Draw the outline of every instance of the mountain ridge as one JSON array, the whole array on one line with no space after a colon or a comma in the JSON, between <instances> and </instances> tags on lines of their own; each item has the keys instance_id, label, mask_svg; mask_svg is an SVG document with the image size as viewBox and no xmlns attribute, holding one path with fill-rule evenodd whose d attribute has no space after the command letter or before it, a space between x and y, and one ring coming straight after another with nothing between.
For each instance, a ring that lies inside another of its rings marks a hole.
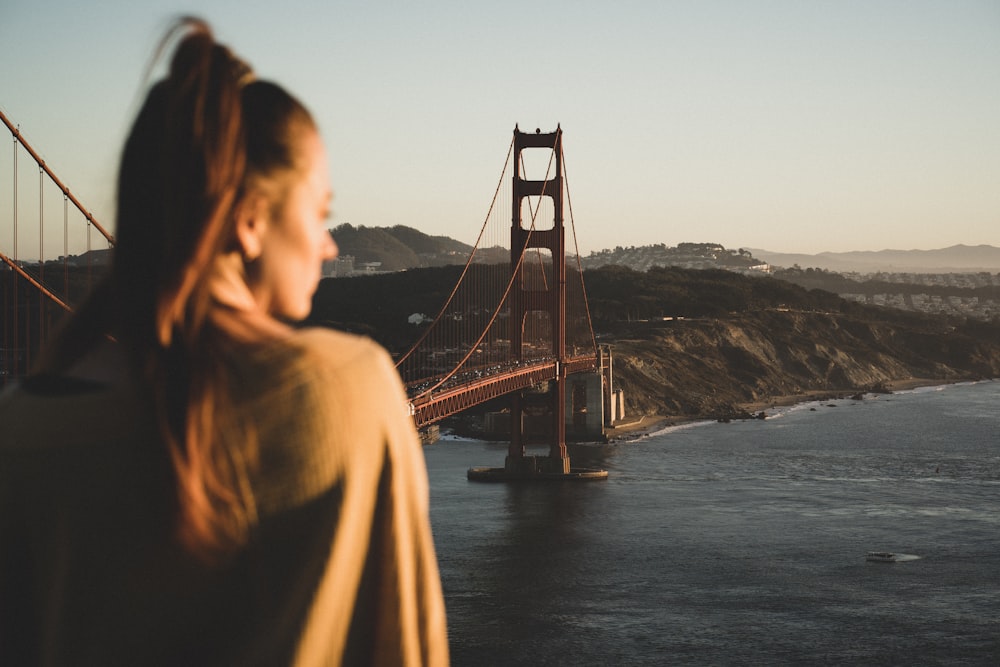
<instances>
[{"instance_id":1,"label":"mountain ridge","mask_svg":"<svg viewBox=\"0 0 1000 667\"><path fill-rule=\"evenodd\" d=\"M854 251L836 252L828 251L814 254L773 252L763 249L747 248L754 256L775 266L790 267L797 265L803 268L820 268L833 271L850 272L905 271L930 273L989 272L1000 272L1000 247L985 244L973 245L957 244L948 247L928 250L914 249L909 250L887 249L875 251Z\"/></svg>"},{"instance_id":2,"label":"mountain ridge","mask_svg":"<svg viewBox=\"0 0 1000 667\"><path fill-rule=\"evenodd\" d=\"M641 246L606 248L580 257L584 268L594 268L604 263L624 263L635 267L636 258L644 258L655 264L663 265L675 263L693 265L700 261L706 265L746 269L760 262L783 268L799 267L851 273L902 272L943 273L1000 272L1000 247L985 244L973 245L959 244L937 249L891 249L809 253L786 253L754 248L727 249L719 243L680 243L672 247L660 243ZM331 231L342 256L351 256L359 263L375 262L381 264L381 271L391 271L465 263L473 247L443 235L430 235L409 226L371 227L342 224ZM477 261L502 261L504 253L494 249L479 249Z\"/></svg>"}]
</instances>

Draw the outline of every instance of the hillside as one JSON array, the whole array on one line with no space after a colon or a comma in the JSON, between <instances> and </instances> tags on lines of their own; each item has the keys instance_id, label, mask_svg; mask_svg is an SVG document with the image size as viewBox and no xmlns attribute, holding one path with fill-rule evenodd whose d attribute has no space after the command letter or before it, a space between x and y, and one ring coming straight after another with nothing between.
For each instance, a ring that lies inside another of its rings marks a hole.
<instances>
[{"instance_id":1,"label":"hillside","mask_svg":"<svg viewBox=\"0 0 1000 667\"><path fill-rule=\"evenodd\" d=\"M378 264L385 271L397 271L423 265L416 252L384 229L353 228L349 225L340 225L333 234L339 248L341 256L353 256L357 262Z\"/></svg>"},{"instance_id":2,"label":"hillside","mask_svg":"<svg viewBox=\"0 0 1000 667\"><path fill-rule=\"evenodd\" d=\"M379 263L382 271L400 271L413 268L422 268L465 263L472 247L445 236L430 236L412 228L400 225L392 227L370 227L341 224L331 232L339 248L340 256L353 256L356 263Z\"/></svg>"},{"instance_id":3,"label":"hillside","mask_svg":"<svg viewBox=\"0 0 1000 667\"><path fill-rule=\"evenodd\" d=\"M944 382L1000 377L1000 325L969 322L954 326L941 322L886 322L844 313L772 310L749 313L726 319L681 320L657 325L635 326L601 342L611 342L615 356L616 379L625 392L627 407L635 413L690 417L721 417L739 414L745 404L774 402L786 397L853 393L916 378Z\"/></svg>"},{"instance_id":4,"label":"hillside","mask_svg":"<svg viewBox=\"0 0 1000 667\"><path fill-rule=\"evenodd\" d=\"M682 417L709 417L735 414L743 404L817 392L844 393L911 378L947 381L1000 377L1000 323L911 313L848 302L828 292L812 290L767 277L748 277L727 271L660 268L641 273L618 265L584 272L598 341L613 345L617 382L624 389L628 414L658 414ZM324 280L316 297L313 321L371 335L394 351L403 351L421 332L406 319L413 312L435 313L455 282L461 267L446 267L343 280Z\"/></svg>"}]
</instances>

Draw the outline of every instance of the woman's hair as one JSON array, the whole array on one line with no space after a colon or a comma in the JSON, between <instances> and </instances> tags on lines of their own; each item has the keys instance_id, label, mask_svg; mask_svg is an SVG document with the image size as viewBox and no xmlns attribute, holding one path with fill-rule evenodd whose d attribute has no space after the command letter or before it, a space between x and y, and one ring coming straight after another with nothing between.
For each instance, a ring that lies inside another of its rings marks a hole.
<instances>
[{"instance_id":1,"label":"woman's hair","mask_svg":"<svg viewBox=\"0 0 1000 667\"><path fill-rule=\"evenodd\" d=\"M221 359L226 351L248 343L244 334L239 341L212 320L209 276L217 256L238 250L234 212L255 179L272 177L296 166L297 139L305 128L316 127L308 112L298 101L274 83L253 80L250 68L214 38L210 28L198 19L182 18L164 40L180 35L167 75L152 86L125 143L118 178L116 245L110 276L78 316L77 335L63 337L46 370L65 369L102 335L113 335L129 354L136 377L152 388L154 407L176 476L178 535L191 552L210 561L244 543L257 516L247 480L256 463L256 435L236 416Z\"/></svg>"}]
</instances>

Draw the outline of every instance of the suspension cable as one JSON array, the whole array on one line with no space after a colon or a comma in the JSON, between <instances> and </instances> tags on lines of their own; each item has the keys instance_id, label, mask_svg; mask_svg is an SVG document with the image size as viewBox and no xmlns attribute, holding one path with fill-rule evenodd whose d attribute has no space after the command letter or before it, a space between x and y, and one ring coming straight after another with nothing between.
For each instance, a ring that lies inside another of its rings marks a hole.
<instances>
[{"instance_id":1,"label":"suspension cable","mask_svg":"<svg viewBox=\"0 0 1000 667\"><path fill-rule=\"evenodd\" d=\"M489 222L490 214L493 210L506 174L514 144L514 139L512 138L503 169L487 214L476 241L459 278L438 314L434 319L431 326L426 329L423 334L395 364L397 368L409 358L437 325L448 308L470 268L474 258L479 248L480 242Z\"/></svg>"},{"instance_id":2,"label":"suspension cable","mask_svg":"<svg viewBox=\"0 0 1000 667\"><path fill-rule=\"evenodd\" d=\"M568 172L566 165L564 152L562 156L563 173L565 181L566 194L570 217L574 246L583 296L584 308L586 315L592 343L596 352L597 348L596 339L594 332L585 285L582 263L577 238L569 185Z\"/></svg>"},{"instance_id":3,"label":"suspension cable","mask_svg":"<svg viewBox=\"0 0 1000 667\"><path fill-rule=\"evenodd\" d=\"M7 265L21 277L29 281L35 287L51 300L69 312L73 309L22 268L18 262L0 251L0 261ZM14 312L17 313L16 307Z\"/></svg>"},{"instance_id":4,"label":"suspension cable","mask_svg":"<svg viewBox=\"0 0 1000 667\"><path fill-rule=\"evenodd\" d=\"M115 246L115 237L106 230L82 204L52 171L45 162L23 137L18 128L14 126L0 108L0 118L14 136L15 142L19 142L27 150L29 154L44 171L54 183L73 203L85 217L107 240L111 246Z\"/></svg>"}]
</instances>

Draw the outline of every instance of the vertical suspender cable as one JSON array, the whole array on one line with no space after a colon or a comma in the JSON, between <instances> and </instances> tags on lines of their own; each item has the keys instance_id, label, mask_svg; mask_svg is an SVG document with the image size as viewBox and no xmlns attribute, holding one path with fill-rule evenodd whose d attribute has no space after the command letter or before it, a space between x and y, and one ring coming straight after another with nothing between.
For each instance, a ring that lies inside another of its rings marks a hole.
<instances>
[{"instance_id":1,"label":"vertical suspender cable","mask_svg":"<svg viewBox=\"0 0 1000 667\"><path fill-rule=\"evenodd\" d=\"M68 197L64 192L63 197L63 263L64 287L64 299L70 302L69 287L68 238L68 205L69 201Z\"/></svg>"},{"instance_id":2,"label":"vertical suspender cable","mask_svg":"<svg viewBox=\"0 0 1000 667\"><path fill-rule=\"evenodd\" d=\"M91 250L91 234L92 226L90 221L88 219L86 230L86 244L87 266L87 288L89 294L92 288L92 270L93 258Z\"/></svg>"},{"instance_id":3,"label":"vertical suspender cable","mask_svg":"<svg viewBox=\"0 0 1000 667\"><path fill-rule=\"evenodd\" d=\"M430 335L436 328L439 322L443 320L463 280L469 271L477 251L481 249L481 242L489 222L489 211L476 241L458 282L446 300L437 316L424 333L396 363L398 369ZM507 161L504 170L497 185L490 207L490 212L492 212L498 196L506 170L506 166L510 161L510 156L513 150L514 143L513 138L509 146Z\"/></svg>"},{"instance_id":4,"label":"vertical suspender cable","mask_svg":"<svg viewBox=\"0 0 1000 667\"><path fill-rule=\"evenodd\" d=\"M0 387L4 387L7 385L9 368L8 361L8 326L7 319L6 316L0 324L2 330L2 335L0 335L0 340L2 340L2 347L0 347ZM2 282L3 298L3 309L1 312L5 313L9 312L8 283L6 271L0 275L0 282ZM13 276L13 271L10 275Z\"/></svg>"},{"instance_id":5,"label":"vertical suspender cable","mask_svg":"<svg viewBox=\"0 0 1000 667\"><path fill-rule=\"evenodd\" d=\"M575 227L575 222L568 180L568 172L563 153L563 171L566 184L566 190L567 200L570 216L574 247L577 258L578 271L580 276L581 290L583 297L583 305L587 320L591 342L596 354L597 350L596 339L594 335L592 320L586 291L582 265Z\"/></svg>"},{"instance_id":6,"label":"vertical suspender cable","mask_svg":"<svg viewBox=\"0 0 1000 667\"><path fill-rule=\"evenodd\" d=\"M20 338L19 333L19 319L18 314L20 302L18 291L19 284L17 272L13 272L12 276L13 294L13 349L14 359L12 371L15 377L18 375L20 354L19 347ZM18 187L17 170L18 136L14 135L13 169L13 250L12 259L17 265L18 257Z\"/></svg>"},{"instance_id":7,"label":"vertical suspender cable","mask_svg":"<svg viewBox=\"0 0 1000 667\"><path fill-rule=\"evenodd\" d=\"M44 248L44 170L39 167L39 277L39 281L44 284L44 269L45 265ZM39 342L39 350L45 337L44 316L46 308L44 295L38 291L39 312L38 329L37 334Z\"/></svg>"},{"instance_id":8,"label":"vertical suspender cable","mask_svg":"<svg viewBox=\"0 0 1000 667\"><path fill-rule=\"evenodd\" d=\"M19 126L15 127L0 109L0 121L7 126L15 140L15 143L19 143L46 173L53 182L72 202L91 224L92 223L107 240L111 247L115 244L114 238L79 201L45 163L40 156L23 137L20 133Z\"/></svg>"},{"instance_id":9,"label":"vertical suspender cable","mask_svg":"<svg viewBox=\"0 0 1000 667\"><path fill-rule=\"evenodd\" d=\"M3 386L6 386L9 376L12 371L10 362L11 356L11 333L10 329L11 325L10 319L5 315L10 312L12 304L16 302L11 297L13 284L16 274L12 269L10 272L10 278L8 281L6 273L3 276L4 307L3 312L5 316L0 324L3 330L2 339L2 358L0 358L0 362L2 362L3 380ZM16 163L16 137L12 148L13 149Z\"/></svg>"}]
</instances>

